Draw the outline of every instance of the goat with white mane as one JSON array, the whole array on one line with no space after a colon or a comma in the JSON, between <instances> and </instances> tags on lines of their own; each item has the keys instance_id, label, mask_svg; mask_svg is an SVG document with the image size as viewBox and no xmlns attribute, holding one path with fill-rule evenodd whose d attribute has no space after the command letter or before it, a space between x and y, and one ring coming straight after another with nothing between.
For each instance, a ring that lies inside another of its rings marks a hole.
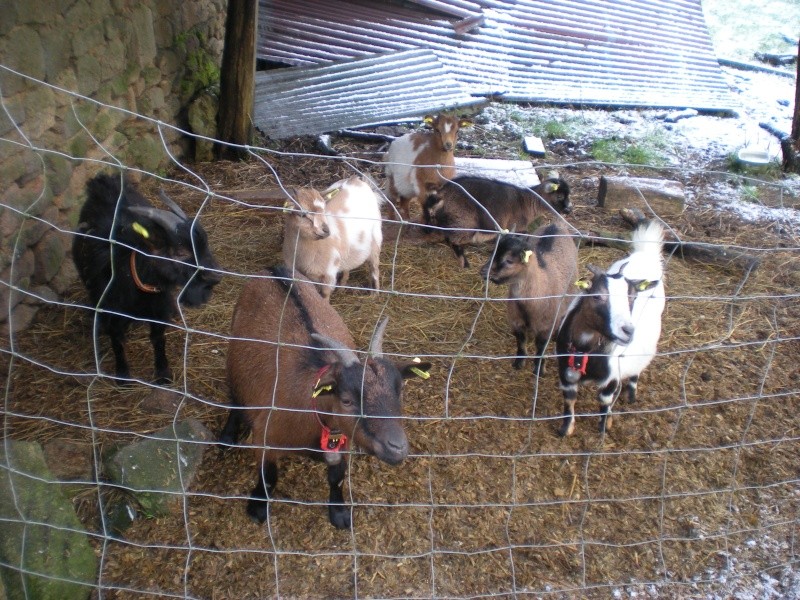
<instances>
[{"instance_id":1,"label":"goat with white mane","mask_svg":"<svg viewBox=\"0 0 800 600\"><path fill-rule=\"evenodd\" d=\"M614 263L606 272L590 266L593 276L584 293L574 299L567 311L558 334L556 347L559 358L559 377L564 399L564 420L559 432L561 436L571 435L574 430L575 413L574 408L579 385L592 380L598 387L600 433L612 426L611 407L623 383L627 381L628 401L634 403L639 376L655 356L661 331L661 317L665 304L664 273L662 252L663 242L663 229L656 221L640 224L632 235L632 254Z\"/></svg>"}]
</instances>

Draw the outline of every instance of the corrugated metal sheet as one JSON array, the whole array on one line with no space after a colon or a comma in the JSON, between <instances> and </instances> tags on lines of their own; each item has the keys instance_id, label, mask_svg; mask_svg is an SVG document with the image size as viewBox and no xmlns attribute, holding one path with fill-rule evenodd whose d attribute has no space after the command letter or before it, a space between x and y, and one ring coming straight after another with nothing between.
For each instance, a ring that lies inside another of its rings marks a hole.
<instances>
[{"instance_id":1,"label":"corrugated metal sheet","mask_svg":"<svg viewBox=\"0 0 800 600\"><path fill-rule=\"evenodd\" d=\"M264 71L256 74L254 122L259 129L274 139L333 131L344 128L379 124L429 112L484 102L483 98L472 96L467 87L454 80L431 50L420 49L328 64L321 66Z\"/></svg>"},{"instance_id":2,"label":"corrugated metal sheet","mask_svg":"<svg viewBox=\"0 0 800 600\"><path fill-rule=\"evenodd\" d=\"M559 103L563 104L665 107L692 107L700 110L731 111L736 109L712 49L699 0L476 0L470 3L482 9L483 25L460 35L454 28L457 19L420 8L354 0L261 0L258 57L294 65L316 64L386 52L424 48L432 49L455 79L469 87L472 94L497 95L509 100ZM422 1L427 6L448 4L459 17L476 12L475 6L465 8L462 1Z\"/></svg>"}]
</instances>

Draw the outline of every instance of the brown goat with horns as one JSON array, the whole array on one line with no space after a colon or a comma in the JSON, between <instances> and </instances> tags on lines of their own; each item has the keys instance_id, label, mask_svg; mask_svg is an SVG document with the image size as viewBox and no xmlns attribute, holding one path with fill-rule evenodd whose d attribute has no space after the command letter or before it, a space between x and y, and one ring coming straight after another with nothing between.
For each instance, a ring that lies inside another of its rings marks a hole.
<instances>
[{"instance_id":1,"label":"brown goat with horns","mask_svg":"<svg viewBox=\"0 0 800 600\"><path fill-rule=\"evenodd\" d=\"M219 441L223 444L236 444L243 419L252 432L252 443L259 467L259 477L248 504L247 513L258 522L266 521L268 501L278 480L277 461L283 455L298 452L326 461L328 468L330 522L337 528L351 528L351 508L345 504L342 487L349 459L348 440L388 464L397 465L407 457L409 447L401 419L402 380L415 375L426 378L430 363L411 361L400 364L382 356L382 343L387 319L383 320L375 330L366 359L362 362L354 350L354 341L341 317L308 280L292 278L285 267L277 267L260 274L244 287L234 312L227 367L233 406Z\"/></svg>"}]
</instances>

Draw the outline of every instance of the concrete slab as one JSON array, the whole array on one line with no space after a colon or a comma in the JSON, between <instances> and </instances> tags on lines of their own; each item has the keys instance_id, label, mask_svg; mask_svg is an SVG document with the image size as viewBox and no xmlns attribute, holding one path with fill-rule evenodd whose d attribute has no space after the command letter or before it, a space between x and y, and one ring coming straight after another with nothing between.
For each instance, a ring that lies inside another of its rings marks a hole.
<instances>
[{"instance_id":1,"label":"concrete slab","mask_svg":"<svg viewBox=\"0 0 800 600\"><path fill-rule=\"evenodd\" d=\"M501 180L520 186L532 187L541 182L531 161L518 160L486 159L456 157L455 161L457 171L459 175L469 174Z\"/></svg>"}]
</instances>

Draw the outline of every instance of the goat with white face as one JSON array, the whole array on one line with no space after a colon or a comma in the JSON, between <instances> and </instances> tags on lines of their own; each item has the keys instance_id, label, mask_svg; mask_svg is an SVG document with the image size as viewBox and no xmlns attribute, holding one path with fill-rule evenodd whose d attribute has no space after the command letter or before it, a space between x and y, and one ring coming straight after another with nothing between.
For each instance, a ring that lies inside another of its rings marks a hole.
<instances>
[{"instance_id":1,"label":"goat with white face","mask_svg":"<svg viewBox=\"0 0 800 600\"><path fill-rule=\"evenodd\" d=\"M564 418L559 434L565 436L573 434L575 415L574 408L579 385L591 380L597 385L600 417L599 430L603 432L612 425L611 408L623 382L627 382L628 402L635 402L639 376L655 356L661 331L661 318L665 303L664 274L662 253L663 241L663 228L654 221L639 226L632 235L632 254L612 264L606 272L590 266L593 276L586 292L573 300L562 323L557 339L560 385L564 398Z\"/></svg>"}]
</instances>

